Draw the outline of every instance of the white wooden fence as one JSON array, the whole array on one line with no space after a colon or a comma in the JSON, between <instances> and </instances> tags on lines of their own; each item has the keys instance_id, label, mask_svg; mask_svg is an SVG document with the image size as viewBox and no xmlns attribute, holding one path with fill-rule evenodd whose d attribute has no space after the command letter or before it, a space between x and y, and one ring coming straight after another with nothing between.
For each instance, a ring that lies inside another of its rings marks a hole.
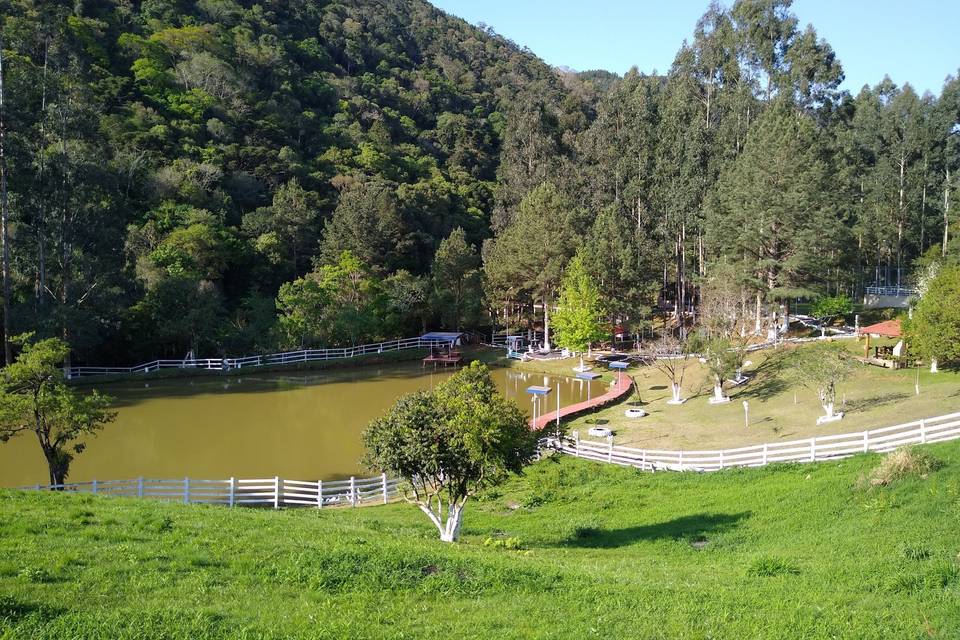
<instances>
[{"instance_id":1,"label":"white wooden fence","mask_svg":"<svg viewBox=\"0 0 960 640\"><path fill-rule=\"evenodd\" d=\"M89 482L70 482L58 485L34 485L20 488L24 490L57 490L75 493L87 493L95 495L163 499L187 504L192 503L213 504L229 506L257 506L273 508L303 506L321 508L328 506L358 506L362 504L379 503L385 504L399 495L399 482L384 475L338 481L304 481L279 478L210 480L189 478L173 479L159 479L139 478L128 480L93 480Z\"/></svg>"},{"instance_id":2,"label":"white wooden fence","mask_svg":"<svg viewBox=\"0 0 960 640\"><path fill-rule=\"evenodd\" d=\"M903 446L939 442L960 438L960 412L887 427L854 433L818 436L807 439L795 440L719 450L684 450L676 451L634 448L613 445L611 438L608 442L586 441L578 437L547 440L546 444L565 454L588 459L653 471L661 470L706 472L735 467L755 467L780 462L808 462L834 460L868 452L884 453Z\"/></svg>"},{"instance_id":3,"label":"white wooden fence","mask_svg":"<svg viewBox=\"0 0 960 640\"><path fill-rule=\"evenodd\" d=\"M232 358L220 358L169 360L157 360L129 367L72 367L64 370L64 374L67 379L74 379L82 377L127 374L143 374L165 369L229 370L264 366L289 364L340 359L346 359L368 355L401 350L446 346L448 342L423 339L416 337L350 347L323 349L314 349Z\"/></svg>"}]
</instances>

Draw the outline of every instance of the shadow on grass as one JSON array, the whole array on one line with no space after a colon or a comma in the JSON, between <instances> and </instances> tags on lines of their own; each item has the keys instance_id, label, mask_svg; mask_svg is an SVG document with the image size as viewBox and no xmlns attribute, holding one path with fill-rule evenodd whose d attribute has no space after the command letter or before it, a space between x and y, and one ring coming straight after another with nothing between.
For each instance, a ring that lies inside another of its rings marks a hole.
<instances>
[{"instance_id":1,"label":"shadow on grass","mask_svg":"<svg viewBox=\"0 0 960 640\"><path fill-rule=\"evenodd\" d=\"M45 622L49 621L66 612L64 608L49 606L45 604L37 604L20 601L9 597L0 596L0 621L5 619L12 623L16 623L20 620L30 617L34 617L41 621Z\"/></svg>"},{"instance_id":2,"label":"shadow on grass","mask_svg":"<svg viewBox=\"0 0 960 640\"><path fill-rule=\"evenodd\" d=\"M873 397L847 401L843 408L848 411L859 411L871 409L901 402L911 397L911 394L903 392L896 392L877 395Z\"/></svg>"},{"instance_id":3,"label":"shadow on grass","mask_svg":"<svg viewBox=\"0 0 960 640\"><path fill-rule=\"evenodd\" d=\"M676 540L703 541L711 536L731 529L744 519L750 516L750 512L719 514L706 513L679 517L659 523L609 530L593 526L584 526L576 527L570 536L560 543L561 547L611 548L625 546L639 541Z\"/></svg>"},{"instance_id":4,"label":"shadow on grass","mask_svg":"<svg viewBox=\"0 0 960 640\"><path fill-rule=\"evenodd\" d=\"M752 379L744 385L737 387L736 399L754 399L764 401L779 395L788 389L789 384L785 377L786 363L784 354L776 354L769 357L755 369L748 372Z\"/></svg>"}]
</instances>

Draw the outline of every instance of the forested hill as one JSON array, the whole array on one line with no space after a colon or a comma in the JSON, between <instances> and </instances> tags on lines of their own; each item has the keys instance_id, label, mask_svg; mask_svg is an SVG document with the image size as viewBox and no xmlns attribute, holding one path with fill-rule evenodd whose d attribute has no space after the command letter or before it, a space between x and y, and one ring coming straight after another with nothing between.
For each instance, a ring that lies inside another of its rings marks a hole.
<instances>
[{"instance_id":1,"label":"forested hill","mask_svg":"<svg viewBox=\"0 0 960 640\"><path fill-rule=\"evenodd\" d=\"M556 303L565 269L573 256L597 285L609 326L639 327L657 304L688 307L711 280L729 288L728 297L755 308L758 327L781 301L834 293L854 294L877 275L958 258L956 213L960 208L960 81L948 77L938 97L881 79L853 95L841 90L843 56L790 12L791 0L736 0L728 7L711 3L664 76L556 69L486 28L474 27L419 0L266 1L202 0L92 1L0 0L5 168L9 195L9 294L4 300L11 335L27 331L66 338L77 361L123 363L161 356L236 354L305 346L333 346L412 334L424 328L526 327Z\"/></svg>"},{"instance_id":2,"label":"forested hill","mask_svg":"<svg viewBox=\"0 0 960 640\"><path fill-rule=\"evenodd\" d=\"M14 330L66 335L80 356L115 360L166 354L181 357L189 349L235 352L275 346L275 301L280 285L305 274L322 261L337 263L342 249L352 249L363 264L381 277L403 268L416 277L428 271L439 242L459 226L476 247L487 236L506 111L521 92L555 99L562 91L561 79L535 56L500 37L471 26L419 0L236 2L229 0L64 3L0 0L5 54L6 120L12 238ZM418 331L421 319L406 313L382 333ZM417 289L422 283L402 274L397 287Z\"/></svg>"}]
</instances>

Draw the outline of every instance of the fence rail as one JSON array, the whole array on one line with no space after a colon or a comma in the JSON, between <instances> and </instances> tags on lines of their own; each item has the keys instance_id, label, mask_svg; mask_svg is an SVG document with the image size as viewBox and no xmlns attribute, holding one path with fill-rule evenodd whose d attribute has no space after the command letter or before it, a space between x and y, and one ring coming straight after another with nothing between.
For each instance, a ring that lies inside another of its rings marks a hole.
<instances>
[{"instance_id":1,"label":"fence rail","mask_svg":"<svg viewBox=\"0 0 960 640\"><path fill-rule=\"evenodd\" d=\"M834 460L868 452L886 453L903 446L939 442L960 438L960 412L854 433L818 436L806 439L756 445L731 449L676 451L634 448L613 445L611 438L607 443L581 440L575 433L573 438L549 439L545 444L563 453L583 458L653 471L661 470L706 472L735 467L756 467L778 462L808 462Z\"/></svg>"},{"instance_id":2,"label":"fence rail","mask_svg":"<svg viewBox=\"0 0 960 640\"><path fill-rule=\"evenodd\" d=\"M854 433L817 436L812 438L718 450L670 450L642 449L613 445L611 438L607 443L582 440L578 437L548 438L541 441L541 449L553 449L563 454L600 462L633 467L647 471L709 472L728 468L765 466L774 463L797 463L836 460L867 452L886 453L904 446L948 441L960 438L960 412ZM19 488L23 490L52 490L99 495L162 499L178 502L224 505L228 506L293 507L358 506L364 504L385 504L400 495L400 480L381 476L334 481L305 481L279 478L209 480L192 478L160 479L95 480L54 485L34 485Z\"/></svg>"},{"instance_id":3,"label":"fence rail","mask_svg":"<svg viewBox=\"0 0 960 640\"><path fill-rule=\"evenodd\" d=\"M869 286L865 288L865 295L873 295L899 297L907 297L916 296L919 292L917 288L905 286Z\"/></svg>"},{"instance_id":4,"label":"fence rail","mask_svg":"<svg viewBox=\"0 0 960 640\"><path fill-rule=\"evenodd\" d=\"M314 349L230 358L216 358L171 360L157 360L129 367L71 367L64 370L66 379L75 379L83 377L125 374L143 374L165 369L184 369L225 371L246 368L351 358L380 353L411 349L447 346L447 341L427 340L417 337L340 348Z\"/></svg>"},{"instance_id":5,"label":"fence rail","mask_svg":"<svg viewBox=\"0 0 960 640\"><path fill-rule=\"evenodd\" d=\"M373 503L385 504L400 494L399 481L384 475L336 481L304 481L279 478L210 480L193 478L163 479L140 478L123 480L94 480L87 482L71 482L55 485L35 485L19 488L25 490L52 490L110 496L160 499L188 504L212 504L228 506L257 506L273 508L305 506L319 508L330 506L356 506Z\"/></svg>"}]
</instances>

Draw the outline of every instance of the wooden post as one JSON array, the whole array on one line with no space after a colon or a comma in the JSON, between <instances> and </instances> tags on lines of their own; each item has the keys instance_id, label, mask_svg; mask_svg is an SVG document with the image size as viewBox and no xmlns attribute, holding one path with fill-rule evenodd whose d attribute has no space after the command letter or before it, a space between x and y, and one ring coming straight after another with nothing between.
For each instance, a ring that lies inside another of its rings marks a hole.
<instances>
[{"instance_id":1,"label":"wooden post","mask_svg":"<svg viewBox=\"0 0 960 640\"><path fill-rule=\"evenodd\" d=\"M98 484L96 479L94 478L92 481L92 492L95 496L98 492Z\"/></svg>"},{"instance_id":2,"label":"wooden post","mask_svg":"<svg viewBox=\"0 0 960 640\"><path fill-rule=\"evenodd\" d=\"M764 442L763 447L762 464L767 466L768 462L768 444Z\"/></svg>"},{"instance_id":3,"label":"wooden post","mask_svg":"<svg viewBox=\"0 0 960 640\"><path fill-rule=\"evenodd\" d=\"M810 461L813 462L816 460L816 440L813 436L810 441Z\"/></svg>"},{"instance_id":4,"label":"wooden post","mask_svg":"<svg viewBox=\"0 0 960 640\"><path fill-rule=\"evenodd\" d=\"M388 499L387 478L386 473L382 473L381 477L382 485L383 504L388 504Z\"/></svg>"},{"instance_id":5,"label":"wooden post","mask_svg":"<svg viewBox=\"0 0 960 640\"><path fill-rule=\"evenodd\" d=\"M613 443L613 436L608 436L608 463L612 463Z\"/></svg>"},{"instance_id":6,"label":"wooden post","mask_svg":"<svg viewBox=\"0 0 960 640\"><path fill-rule=\"evenodd\" d=\"M724 468L724 451L721 449L719 453L720 461L720 469L723 470Z\"/></svg>"},{"instance_id":7,"label":"wooden post","mask_svg":"<svg viewBox=\"0 0 960 640\"><path fill-rule=\"evenodd\" d=\"M646 450L642 450L641 453L641 469L645 468L647 463L646 460L646 454L647 454Z\"/></svg>"},{"instance_id":8,"label":"wooden post","mask_svg":"<svg viewBox=\"0 0 960 640\"><path fill-rule=\"evenodd\" d=\"M575 457L580 457L580 446L579 431L574 431L573 436L574 436L575 450Z\"/></svg>"},{"instance_id":9,"label":"wooden post","mask_svg":"<svg viewBox=\"0 0 960 640\"><path fill-rule=\"evenodd\" d=\"M318 480L317 485L317 508L323 508L323 484L322 480Z\"/></svg>"},{"instance_id":10,"label":"wooden post","mask_svg":"<svg viewBox=\"0 0 960 640\"><path fill-rule=\"evenodd\" d=\"M190 488L189 477L184 477L184 491L183 500L184 504L189 504L189 496Z\"/></svg>"},{"instance_id":11,"label":"wooden post","mask_svg":"<svg viewBox=\"0 0 960 640\"><path fill-rule=\"evenodd\" d=\"M920 419L920 443L925 445L926 441L926 432L925 419Z\"/></svg>"},{"instance_id":12,"label":"wooden post","mask_svg":"<svg viewBox=\"0 0 960 640\"><path fill-rule=\"evenodd\" d=\"M678 453L678 461L679 471L683 472L683 452L681 449Z\"/></svg>"},{"instance_id":13,"label":"wooden post","mask_svg":"<svg viewBox=\"0 0 960 640\"><path fill-rule=\"evenodd\" d=\"M143 476L139 476L137 483L137 498L143 498L144 483Z\"/></svg>"},{"instance_id":14,"label":"wooden post","mask_svg":"<svg viewBox=\"0 0 960 640\"><path fill-rule=\"evenodd\" d=\"M865 453L869 451L868 435L868 431L864 431L863 434L863 452Z\"/></svg>"},{"instance_id":15,"label":"wooden post","mask_svg":"<svg viewBox=\"0 0 960 640\"><path fill-rule=\"evenodd\" d=\"M236 481L234 477L231 477L229 480L228 507L235 507L235 498L236 494L235 490L236 486Z\"/></svg>"},{"instance_id":16,"label":"wooden post","mask_svg":"<svg viewBox=\"0 0 960 640\"><path fill-rule=\"evenodd\" d=\"M281 501L281 485L279 477L275 475L274 482L274 509L279 509Z\"/></svg>"},{"instance_id":17,"label":"wooden post","mask_svg":"<svg viewBox=\"0 0 960 640\"><path fill-rule=\"evenodd\" d=\"M350 482L350 498L351 506L355 507L357 505L356 486L355 477L351 475Z\"/></svg>"}]
</instances>

